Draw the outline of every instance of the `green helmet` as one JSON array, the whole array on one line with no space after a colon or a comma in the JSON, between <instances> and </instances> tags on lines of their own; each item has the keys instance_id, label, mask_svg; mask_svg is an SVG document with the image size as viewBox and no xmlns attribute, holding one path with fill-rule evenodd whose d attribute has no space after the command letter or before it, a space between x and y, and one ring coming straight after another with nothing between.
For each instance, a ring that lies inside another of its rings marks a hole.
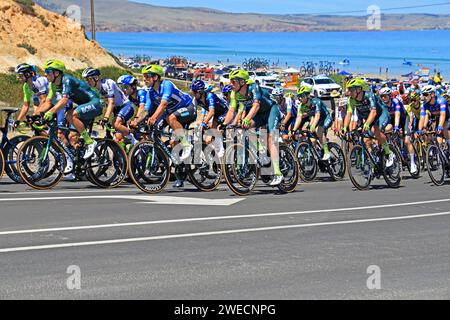
<instances>
[{"instance_id":1,"label":"green helmet","mask_svg":"<svg viewBox=\"0 0 450 320\"><path fill-rule=\"evenodd\" d=\"M49 60L45 63L44 68L45 71L50 70L56 70L62 72L63 74L66 70L64 63L58 60L52 59L53 60Z\"/></svg>"},{"instance_id":2,"label":"green helmet","mask_svg":"<svg viewBox=\"0 0 450 320\"><path fill-rule=\"evenodd\" d=\"M240 79L249 80L249 76L248 72L242 69L239 69L232 71L229 76L230 80L236 79Z\"/></svg>"},{"instance_id":3,"label":"green helmet","mask_svg":"<svg viewBox=\"0 0 450 320\"><path fill-rule=\"evenodd\" d=\"M144 67L141 72L143 74L155 74L161 76L159 77L163 77L165 74L164 70L161 66L157 65L148 65Z\"/></svg>"},{"instance_id":4,"label":"green helmet","mask_svg":"<svg viewBox=\"0 0 450 320\"><path fill-rule=\"evenodd\" d=\"M309 86L302 86L298 89L297 93L300 97L303 94L310 94L312 90L313 89Z\"/></svg>"},{"instance_id":5,"label":"green helmet","mask_svg":"<svg viewBox=\"0 0 450 320\"><path fill-rule=\"evenodd\" d=\"M295 94L292 92L288 92L283 96L286 98L296 99L295 98Z\"/></svg>"},{"instance_id":6,"label":"green helmet","mask_svg":"<svg viewBox=\"0 0 450 320\"><path fill-rule=\"evenodd\" d=\"M366 84L364 80L359 78L357 78L350 80L347 84L347 88L359 87L363 88L365 85Z\"/></svg>"}]
</instances>

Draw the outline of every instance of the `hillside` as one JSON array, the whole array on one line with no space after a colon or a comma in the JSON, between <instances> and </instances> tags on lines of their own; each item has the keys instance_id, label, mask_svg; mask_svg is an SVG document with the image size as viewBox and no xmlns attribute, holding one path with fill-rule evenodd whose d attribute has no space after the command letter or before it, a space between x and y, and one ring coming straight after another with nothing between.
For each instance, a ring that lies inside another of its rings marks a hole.
<instances>
[{"instance_id":1,"label":"hillside","mask_svg":"<svg viewBox=\"0 0 450 320\"><path fill-rule=\"evenodd\" d=\"M273 15L242 13L238 14L203 8L174 8L142 4L124 0L95 0L96 23L98 31L120 31L185 32L191 31L206 32L282 32L305 31L367 31L367 17L361 16L316 16L296 14L290 15ZM382 30L388 30L450 29L450 15L406 14L391 14L382 16ZM89 0L34 0L38 3L51 10L61 13L66 11L69 6L74 5L80 6L81 10L82 23L87 26L90 22Z\"/></svg>"},{"instance_id":2,"label":"hillside","mask_svg":"<svg viewBox=\"0 0 450 320\"><path fill-rule=\"evenodd\" d=\"M7 72L20 63L26 62L42 66L48 58L55 58L64 61L69 69L78 69L93 65L98 67L107 66L119 67L114 58L96 43L88 40L85 36L83 28L60 15L46 10L37 5L23 5L11 0L0 0L0 39L1 43L0 50L0 73Z\"/></svg>"}]
</instances>

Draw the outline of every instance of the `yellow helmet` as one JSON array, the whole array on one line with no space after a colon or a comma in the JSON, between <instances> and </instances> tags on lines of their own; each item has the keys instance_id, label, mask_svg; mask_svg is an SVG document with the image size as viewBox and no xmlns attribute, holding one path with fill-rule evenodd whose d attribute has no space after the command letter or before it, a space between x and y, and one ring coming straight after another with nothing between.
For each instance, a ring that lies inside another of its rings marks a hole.
<instances>
[{"instance_id":1,"label":"yellow helmet","mask_svg":"<svg viewBox=\"0 0 450 320\"><path fill-rule=\"evenodd\" d=\"M144 67L141 72L143 74L155 74L161 76L159 77L163 77L165 74L164 70L161 66L157 65L148 65Z\"/></svg>"},{"instance_id":2,"label":"yellow helmet","mask_svg":"<svg viewBox=\"0 0 450 320\"><path fill-rule=\"evenodd\" d=\"M312 90L313 89L309 86L302 86L298 89L297 94L300 96L304 94L310 94Z\"/></svg>"}]
</instances>

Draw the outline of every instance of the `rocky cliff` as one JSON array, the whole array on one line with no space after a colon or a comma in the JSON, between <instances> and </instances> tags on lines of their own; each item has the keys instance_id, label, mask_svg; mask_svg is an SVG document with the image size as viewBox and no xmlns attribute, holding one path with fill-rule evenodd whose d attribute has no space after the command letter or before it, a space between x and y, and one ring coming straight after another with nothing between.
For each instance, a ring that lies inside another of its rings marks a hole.
<instances>
[{"instance_id":1,"label":"rocky cliff","mask_svg":"<svg viewBox=\"0 0 450 320\"><path fill-rule=\"evenodd\" d=\"M82 26L63 16L46 10L30 1L24 1L0 0L0 73L9 71L19 63L25 62L42 66L48 58L61 59L69 69L80 69L91 65L96 67L111 66L118 66L114 58L95 42L88 41Z\"/></svg>"}]
</instances>

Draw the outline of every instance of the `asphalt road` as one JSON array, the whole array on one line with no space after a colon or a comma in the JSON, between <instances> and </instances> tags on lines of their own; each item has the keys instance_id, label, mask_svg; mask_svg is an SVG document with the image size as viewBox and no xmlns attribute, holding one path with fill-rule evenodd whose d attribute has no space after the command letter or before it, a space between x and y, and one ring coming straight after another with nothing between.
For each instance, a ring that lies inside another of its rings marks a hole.
<instances>
[{"instance_id":1,"label":"asphalt road","mask_svg":"<svg viewBox=\"0 0 450 320\"><path fill-rule=\"evenodd\" d=\"M350 181L332 182L322 175L318 182L300 185L295 193L282 195L261 184L253 194L243 198L234 196L223 183L219 191L211 193L199 193L190 184L182 191L170 189L157 196L143 194L130 184L113 190L99 190L86 183L62 183L53 190L43 192L10 183L5 177L0 182L0 299L450 299L450 182L440 188L431 185L427 176L417 180L405 179L402 187L396 190L387 188L382 180L375 181L372 189L364 192L353 190Z\"/></svg>"}]
</instances>

